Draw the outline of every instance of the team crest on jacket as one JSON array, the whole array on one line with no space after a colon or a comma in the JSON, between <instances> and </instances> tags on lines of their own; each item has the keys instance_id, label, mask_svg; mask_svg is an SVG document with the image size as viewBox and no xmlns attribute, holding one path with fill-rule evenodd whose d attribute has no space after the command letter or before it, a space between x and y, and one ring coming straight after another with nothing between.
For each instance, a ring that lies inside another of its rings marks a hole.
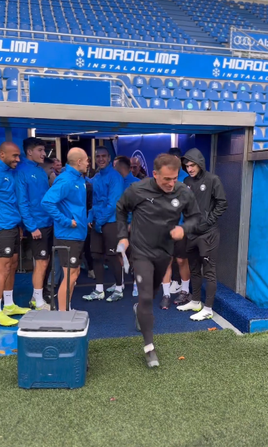
<instances>
[{"instance_id":1,"label":"team crest on jacket","mask_svg":"<svg viewBox=\"0 0 268 447\"><path fill-rule=\"evenodd\" d=\"M171 205L176 208L180 205L180 204L179 200L175 198L175 200L174 198L171 202Z\"/></svg>"},{"instance_id":2,"label":"team crest on jacket","mask_svg":"<svg viewBox=\"0 0 268 447\"><path fill-rule=\"evenodd\" d=\"M204 184L203 183L200 187L201 192L202 191L205 191L206 189L206 185Z\"/></svg>"}]
</instances>

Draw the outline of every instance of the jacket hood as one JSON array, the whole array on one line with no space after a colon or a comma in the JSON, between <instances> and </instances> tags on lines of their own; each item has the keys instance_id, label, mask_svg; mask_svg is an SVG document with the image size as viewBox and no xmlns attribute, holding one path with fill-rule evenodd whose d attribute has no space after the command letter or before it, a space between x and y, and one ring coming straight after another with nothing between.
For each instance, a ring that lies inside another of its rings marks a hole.
<instances>
[{"instance_id":1,"label":"jacket hood","mask_svg":"<svg viewBox=\"0 0 268 447\"><path fill-rule=\"evenodd\" d=\"M196 163L201 169L204 173L206 170L206 168L205 159L201 152L196 148L193 148L186 152L182 158L182 163L184 164L188 162L186 161L190 161Z\"/></svg>"}]
</instances>

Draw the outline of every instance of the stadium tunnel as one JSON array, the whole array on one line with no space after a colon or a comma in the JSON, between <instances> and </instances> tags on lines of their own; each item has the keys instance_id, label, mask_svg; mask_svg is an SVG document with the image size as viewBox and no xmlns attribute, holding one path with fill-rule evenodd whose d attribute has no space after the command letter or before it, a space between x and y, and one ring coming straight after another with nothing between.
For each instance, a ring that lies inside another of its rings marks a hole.
<instances>
[{"instance_id":1,"label":"stadium tunnel","mask_svg":"<svg viewBox=\"0 0 268 447\"><path fill-rule=\"evenodd\" d=\"M224 285L245 297L246 291L249 229L251 205L253 162L258 155L252 152L253 130L255 123L255 114L233 112L156 110L150 109L97 107L66 105L23 103L0 104L0 124L1 132L0 139L12 140L22 147L22 139L33 133L43 138L54 137L59 141L70 135L78 135L87 139L92 149L92 157L94 163L94 153L95 141L107 138L113 141L116 152L130 156L136 153L144 160L149 174L151 176L153 160L157 153L165 152L172 146L179 145L183 152L193 147L199 148L205 157L207 169L220 176L226 192L229 206L227 211L220 220L221 238L218 266L218 280Z\"/></svg>"}]
</instances>

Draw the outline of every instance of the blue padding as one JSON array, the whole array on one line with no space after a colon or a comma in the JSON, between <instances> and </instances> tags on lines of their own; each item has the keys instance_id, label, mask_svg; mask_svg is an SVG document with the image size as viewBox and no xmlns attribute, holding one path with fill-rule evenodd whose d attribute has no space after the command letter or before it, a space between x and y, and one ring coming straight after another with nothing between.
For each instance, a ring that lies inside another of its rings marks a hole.
<instances>
[{"instance_id":1,"label":"blue padding","mask_svg":"<svg viewBox=\"0 0 268 447\"><path fill-rule=\"evenodd\" d=\"M267 273L268 269L268 254L267 245L265 242L267 239L268 217L268 201L266 192L268 189L268 161L261 161L259 162L255 162L254 167L252 199L251 210L250 231L248 257L247 293L247 296L260 307L268 308L268 277Z\"/></svg>"}]
</instances>

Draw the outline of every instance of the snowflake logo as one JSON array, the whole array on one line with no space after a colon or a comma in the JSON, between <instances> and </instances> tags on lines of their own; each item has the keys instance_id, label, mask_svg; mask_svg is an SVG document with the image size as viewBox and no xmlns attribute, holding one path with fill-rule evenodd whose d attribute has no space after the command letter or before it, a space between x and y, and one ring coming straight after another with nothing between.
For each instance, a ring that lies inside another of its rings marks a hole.
<instances>
[{"instance_id":1,"label":"snowflake logo","mask_svg":"<svg viewBox=\"0 0 268 447\"><path fill-rule=\"evenodd\" d=\"M214 77L219 77L220 73L220 70L218 68L214 68L216 69L213 69L212 73Z\"/></svg>"},{"instance_id":2,"label":"snowflake logo","mask_svg":"<svg viewBox=\"0 0 268 447\"><path fill-rule=\"evenodd\" d=\"M84 59L83 59L79 57L79 58L76 59L76 65L81 68L84 67L85 63Z\"/></svg>"}]
</instances>

